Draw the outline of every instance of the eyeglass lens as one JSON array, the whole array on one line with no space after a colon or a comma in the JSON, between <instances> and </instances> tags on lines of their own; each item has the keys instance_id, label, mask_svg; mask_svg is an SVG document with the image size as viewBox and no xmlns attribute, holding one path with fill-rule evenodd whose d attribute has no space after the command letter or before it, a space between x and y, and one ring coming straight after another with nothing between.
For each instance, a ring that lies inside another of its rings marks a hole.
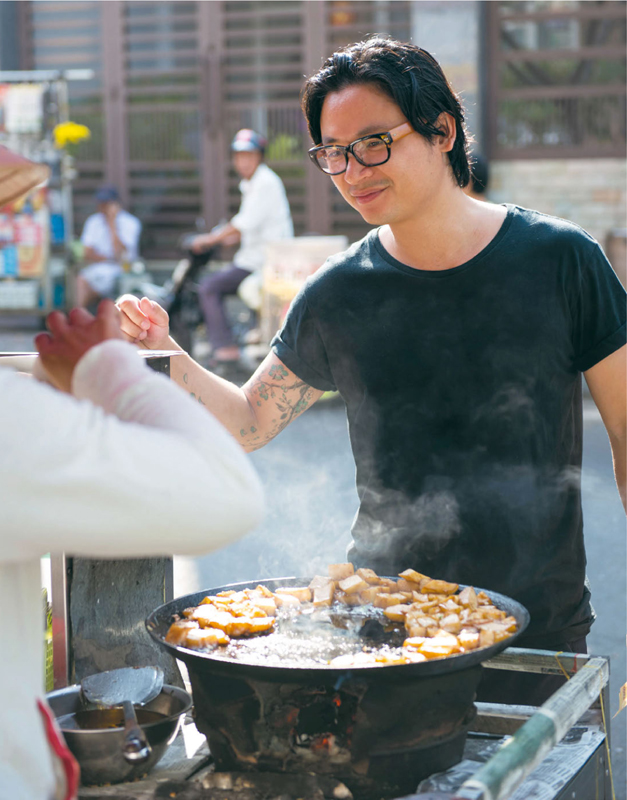
<instances>
[{"instance_id":1,"label":"eyeglass lens","mask_svg":"<svg viewBox=\"0 0 627 800\"><path fill-rule=\"evenodd\" d=\"M388 160L388 146L380 137L372 137L357 142L351 147L351 151L359 163L365 166L377 166ZM344 171L347 166L348 156L346 148L330 146L316 152L316 157L321 169L330 174L338 174Z\"/></svg>"}]
</instances>

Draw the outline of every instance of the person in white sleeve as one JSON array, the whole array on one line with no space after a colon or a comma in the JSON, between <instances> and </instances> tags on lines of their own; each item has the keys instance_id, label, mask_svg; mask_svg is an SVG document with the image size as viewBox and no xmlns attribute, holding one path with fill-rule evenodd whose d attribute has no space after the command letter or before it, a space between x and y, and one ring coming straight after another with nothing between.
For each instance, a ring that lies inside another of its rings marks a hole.
<instances>
[{"instance_id":1,"label":"person in white sleeve","mask_svg":"<svg viewBox=\"0 0 627 800\"><path fill-rule=\"evenodd\" d=\"M74 800L77 794L77 767L55 731L48 708L43 701L43 654L40 557L47 552L108 558L205 553L233 541L258 525L264 507L259 479L241 448L216 419L162 375L155 374L136 353L136 348L122 340L117 309L111 301L102 301L96 317L79 308L67 316L55 311L48 318L49 333L35 337L41 363L53 387L0 367L0 509L0 684L7 690L0 706L0 800ZM0 147L0 201L22 194L45 178L46 172Z\"/></svg>"},{"instance_id":2,"label":"person in white sleeve","mask_svg":"<svg viewBox=\"0 0 627 800\"><path fill-rule=\"evenodd\" d=\"M198 292L207 331L207 336L213 352L211 367L215 369L223 365L236 362L239 358L239 349L228 322L223 304L225 296L235 293L244 280L262 269L265 258L265 247L269 242L293 237L293 226L289 205L284 186L279 176L264 163L266 139L251 129L241 129L235 136L231 144L233 165L241 180L239 186L242 198L238 213L225 225L209 233L196 236L191 247L194 252L202 253L221 243L239 241L240 245L230 265L209 275L201 282Z\"/></svg>"}]
</instances>

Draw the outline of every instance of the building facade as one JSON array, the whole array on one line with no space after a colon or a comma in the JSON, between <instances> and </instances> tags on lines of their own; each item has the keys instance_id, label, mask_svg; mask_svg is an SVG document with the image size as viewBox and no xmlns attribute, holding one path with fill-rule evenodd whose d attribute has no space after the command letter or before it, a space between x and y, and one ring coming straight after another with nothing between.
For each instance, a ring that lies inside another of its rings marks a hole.
<instances>
[{"instance_id":1,"label":"building facade","mask_svg":"<svg viewBox=\"0 0 627 800\"><path fill-rule=\"evenodd\" d=\"M267 160L286 182L297 233L342 233L354 241L367 230L361 218L343 202L329 180L310 165L305 152L311 145L298 103L303 80L336 48L376 32L415 42L434 54L464 101L475 148L489 158L492 174L490 196L494 201L519 203L575 220L603 242L608 230L625 225L625 2L612 0L588 2L525 0L485 2L436 2L317 0L160 1L148 3L117 0L60 2L1 2L0 13L18 29L15 38L0 38L0 68L92 68L95 79L70 85L72 118L89 126L93 136L77 150L78 178L74 187L77 228L93 209L92 192L104 181L116 184L128 208L144 222L143 252L150 257L174 256L178 236L201 220L209 227L233 213L239 202L236 177L229 166L229 142L237 128L252 127L269 137Z\"/></svg>"}]
</instances>

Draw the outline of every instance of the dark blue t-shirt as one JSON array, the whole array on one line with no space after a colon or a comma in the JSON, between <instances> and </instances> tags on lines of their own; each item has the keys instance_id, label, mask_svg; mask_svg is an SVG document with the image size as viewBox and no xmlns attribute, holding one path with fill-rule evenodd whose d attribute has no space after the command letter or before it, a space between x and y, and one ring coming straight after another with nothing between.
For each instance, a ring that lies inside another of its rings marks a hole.
<instances>
[{"instance_id":1,"label":"dark blue t-shirt","mask_svg":"<svg viewBox=\"0 0 627 800\"><path fill-rule=\"evenodd\" d=\"M376 229L344 253L334 257L308 281L292 305L284 325L273 341L273 351L298 377L318 389L338 389L346 403L360 505L353 527L352 561L391 575L410 567L437 578L499 591L522 602L533 615L527 635L568 642L586 634L593 618L585 576L580 480L582 448L581 374L625 344L625 292L596 241L573 223L510 205L504 223L491 244L464 265L441 271L418 270L398 262L382 247Z\"/></svg>"}]
</instances>

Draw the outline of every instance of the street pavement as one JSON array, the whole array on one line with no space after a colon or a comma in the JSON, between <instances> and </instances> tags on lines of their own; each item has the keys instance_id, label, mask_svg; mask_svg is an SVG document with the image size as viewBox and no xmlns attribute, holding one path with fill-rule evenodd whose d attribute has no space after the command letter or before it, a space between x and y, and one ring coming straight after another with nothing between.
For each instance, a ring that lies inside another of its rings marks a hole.
<instances>
[{"instance_id":1,"label":"street pavement","mask_svg":"<svg viewBox=\"0 0 627 800\"><path fill-rule=\"evenodd\" d=\"M296 421L274 441L251 456L266 488L267 515L259 528L231 547L198 559L175 558L175 596L238 581L293 575L310 575L326 571L327 564L344 560L352 520L357 508L353 461L350 451L343 405L337 401L320 403ZM611 656L611 708L605 713L613 718L617 711L619 687L627 681L625 651L627 592L625 518L614 482L609 442L596 408L588 397L585 401L583 483L584 530L588 557L588 570L597 618L588 639L590 652ZM626 800L626 710L612 720L612 763L616 800ZM33 337L40 328L31 320L23 320L19 329L15 329L16 321L0 317L0 351L31 350Z\"/></svg>"}]
</instances>

